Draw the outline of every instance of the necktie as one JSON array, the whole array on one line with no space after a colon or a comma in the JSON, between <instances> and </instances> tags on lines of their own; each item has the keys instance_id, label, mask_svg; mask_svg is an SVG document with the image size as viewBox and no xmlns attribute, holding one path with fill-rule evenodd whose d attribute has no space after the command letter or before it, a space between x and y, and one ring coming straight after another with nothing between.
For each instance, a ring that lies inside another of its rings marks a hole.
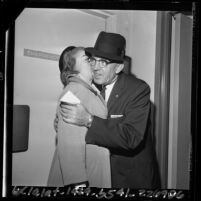
<instances>
[{"instance_id":1,"label":"necktie","mask_svg":"<svg viewBox=\"0 0 201 201\"><path fill-rule=\"evenodd\" d=\"M100 93L102 96L105 101L105 94L106 86L103 86L101 92Z\"/></svg>"}]
</instances>

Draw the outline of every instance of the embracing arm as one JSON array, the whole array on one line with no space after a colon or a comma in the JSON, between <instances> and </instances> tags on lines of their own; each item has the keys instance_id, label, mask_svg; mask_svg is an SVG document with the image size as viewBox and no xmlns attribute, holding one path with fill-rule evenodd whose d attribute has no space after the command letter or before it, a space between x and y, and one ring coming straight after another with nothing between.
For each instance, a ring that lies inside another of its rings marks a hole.
<instances>
[{"instance_id":1,"label":"embracing arm","mask_svg":"<svg viewBox=\"0 0 201 201\"><path fill-rule=\"evenodd\" d=\"M94 116L93 121L87 133L86 138L86 143L94 144L106 147L110 149L126 150L127 151L135 149L140 143L143 139L146 131L149 113L150 107L150 88L146 85L142 86L129 100L127 105L124 111L124 116L119 118L110 118L105 120Z\"/></svg>"}]
</instances>

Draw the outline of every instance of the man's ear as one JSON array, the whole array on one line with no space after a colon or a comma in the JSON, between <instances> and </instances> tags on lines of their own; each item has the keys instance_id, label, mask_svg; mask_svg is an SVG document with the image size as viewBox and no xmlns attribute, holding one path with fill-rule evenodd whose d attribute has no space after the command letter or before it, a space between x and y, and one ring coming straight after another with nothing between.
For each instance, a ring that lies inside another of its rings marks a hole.
<instances>
[{"instance_id":1,"label":"man's ear","mask_svg":"<svg viewBox=\"0 0 201 201\"><path fill-rule=\"evenodd\" d=\"M123 69L124 68L124 64L118 64L116 70L116 74L120 73Z\"/></svg>"}]
</instances>

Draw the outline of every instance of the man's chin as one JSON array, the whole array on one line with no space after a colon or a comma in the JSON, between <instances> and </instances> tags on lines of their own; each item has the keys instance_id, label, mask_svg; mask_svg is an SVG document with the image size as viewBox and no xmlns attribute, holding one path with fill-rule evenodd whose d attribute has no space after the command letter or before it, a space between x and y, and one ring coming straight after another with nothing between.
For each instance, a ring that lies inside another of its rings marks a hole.
<instances>
[{"instance_id":1,"label":"man's chin","mask_svg":"<svg viewBox=\"0 0 201 201\"><path fill-rule=\"evenodd\" d=\"M93 82L99 85L102 85L103 84L103 80L99 79L95 78L97 79L92 80L95 81Z\"/></svg>"}]
</instances>

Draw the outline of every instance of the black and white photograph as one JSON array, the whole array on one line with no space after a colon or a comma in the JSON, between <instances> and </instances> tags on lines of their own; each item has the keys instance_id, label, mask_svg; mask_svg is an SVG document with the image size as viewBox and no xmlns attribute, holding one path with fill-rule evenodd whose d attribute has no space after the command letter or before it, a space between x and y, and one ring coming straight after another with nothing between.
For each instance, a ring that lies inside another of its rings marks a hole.
<instances>
[{"instance_id":1,"label":"black and white photograph","mask_svg":"<svg viewBox=\"0 0 201 201\"><path fill-rule=\"evenodd\" d=\"M195 89L194 71L197 67L193 62L193 40L195 36L195 3L185 9L168 9L131 8L104 6L100 8L93 6L89 7L45 6L25 6L11 24L7 28L5 35L5 55L4 106L2 197L6 196L8 182L16 192L20 190L20 186L27 186L26 192L30 195L33 188L42 187L56 188L60 187L110 189L146 189L151 190L176 189L187 191L191 190L193 170L195 129L195 116L192 112L195 108ZM130 1L120 1L126 5Z\"/></svg>"}]
</instances>

